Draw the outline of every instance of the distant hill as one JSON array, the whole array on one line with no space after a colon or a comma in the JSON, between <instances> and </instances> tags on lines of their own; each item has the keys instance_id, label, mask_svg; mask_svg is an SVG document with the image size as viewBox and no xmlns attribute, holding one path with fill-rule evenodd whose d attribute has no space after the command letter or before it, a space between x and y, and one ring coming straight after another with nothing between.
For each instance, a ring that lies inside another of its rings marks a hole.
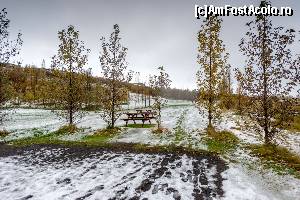
<instances>
[{"instance_id":1,"label":"distant hill","mask_svg":"<svg viewBox=\"0 0 300 200\"><path fill-rule=\"evenodd\" d=\"M7 75L11 88L11 98L19 102L45 101L48 96L44 93L52 92L46 89L49 85L52 74L50 69L27 65L24 67L12 64L5 64L4 70ZM196 91L185 90L181 89L172 88L168 89L163 89L163 97L165 98L177 100L186 100L193 101L196 95ZM146 96L151 96L151 89L143 84L131 83L123 83L127 85L131 93L142 94ZM87 76L87 86L93 87L95 85L103 85L107 83L107 79L100 77L92 76L90 72L87 71L84 76ZM45 89L47 91L41 91Z\"/></svg>"}]
</instances>

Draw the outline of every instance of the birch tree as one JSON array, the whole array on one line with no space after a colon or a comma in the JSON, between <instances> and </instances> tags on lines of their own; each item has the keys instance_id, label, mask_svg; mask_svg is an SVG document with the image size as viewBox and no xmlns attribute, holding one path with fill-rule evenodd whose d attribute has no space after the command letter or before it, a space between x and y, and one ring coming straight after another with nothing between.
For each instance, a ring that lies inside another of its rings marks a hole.
<instances>
[{"instance_id":1,"label":"birch tree","mask_svg":"<svg viewBox=\"0 0 300 200\"><path fill-rule=\"evenodd\" d=\"M200 107L204 107L208 112L208 127L213 127L213 121L219 116L220 102L220 96L221 96L219 88L222 82L222 71L224 74L224 68L226 60L225 48L222 41L219 36L221 27L222 20L216 16L212 16L204 20L200 30L198 33L198 64L200 65L200 69L197 73L197 81L199 93L197 99L197 103Z\"/></svg>"},{"instance_id":2,"label":"birch tree","mask_svg":"<svg viewBox=\"0 0 300 200\"><path fill-rule=\"evenodd\" d=\"M14 58L19 54L21 46L22 46L23 42L21 38L21 33L18 33L17 37L15 40L11 41L9 39L9 33L8 29L10 24L10 20L7 17L7 12L5 8L0 11L0 125L4 122L5 118L7 115L6 108L6 104L10 98L11 89L6 72L5 67L13 61L12 59Z\"/></svg>"},{"instance_id":3,"label":"birch tree","mask_svg":"<svg viewBox=\"0 0 300 200\"><path fill-rule=\"evenodd\" d=\"M166 89L170 88L170 85L171 81L169 78L169 76L165 71L163 67L163 66L159 67L158 66L159 73L158 75L150 76L149 82L151 89L152 87L152 92L154 103L152 107L156 110L157 110L158 113L156 117L156 120L158 128L159 130L161 127L161 122L162 124L161 115L162 107L167 103L167 99L163 98L163 90Z\"/></svg>"},{"instance_id":4,"label":"birch tree","mask_svg":"<svg viewBox=\"0 0 300 200\"><path fill-rule=\"evenodd\" d=\"M84 70L84 66L87 64L88 58L89 49L86 49L83 42L79 40L79 32L74 28L71 24L67 29L64 29L58 32L58 37L60 41L58 51L56 55L52 57L51 72L52 70L52 81L53 97L55 106L52 110L64 119L68 121L69 125L73 125L75 121L80 119L84 113L83 111L85 99L85 91Z\"/></svg>"},{"instance_id":5,"label":"birch tree","mask_svg":"<svg viewBox=\"0 0 300 200\"><path fill-rule=\"evenodd\" d=\"M114 31L112 32L108 41L103 36L101 39L100 62L104 78L106 78L107 82L104 86L102 98L102 111L101 115L102 119L106 122L109 128L114 128L116 120L121 116L122 112L122 105L127 99L128 93L128 89L124 83L129 82L132 78L132 72L125 73L128 66L126 59L128 49L121 44L120 41L121 40L119 27L116 23L113 27Z\"/></svg>"},{"instance_id":6,"label":"birch tree","mask_svg":"<svg viewBox=\"0 0 300 200\"><path fill-rule=\"evenodd\" d=\"M292 71L292 54L289 46L294 42L295 34L293 29L285 29L282 27L273 27L270 16L260 15L246 25L249 29L249 30L241 41L240 46L240 51L247 57L246 62L246 66L242 75L245 93L249 98L247 109L247 114L257 122L257 131L264 133L264 140L266 144L271 144L275 134L279 132L281 128L292 120L293 98L290 97L291 90L295 87L295 82L291 79L293 76ZM266 1L262 1L259 7L266 7L269 3Z\"/></svg>"}]
</instances>

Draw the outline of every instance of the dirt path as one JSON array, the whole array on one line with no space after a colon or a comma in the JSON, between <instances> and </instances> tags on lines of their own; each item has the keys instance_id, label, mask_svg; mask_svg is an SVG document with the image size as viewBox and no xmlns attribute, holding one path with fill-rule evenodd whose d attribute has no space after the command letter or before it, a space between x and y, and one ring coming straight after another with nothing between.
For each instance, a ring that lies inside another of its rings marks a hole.
<instances>
[{"instance_id":1,"label":"dirt path","mask_svg":"<svg viewBox=\"0 0 300 200\"><path fill-rule=\"evenodd\" d=\"M192 156L172 154L140 153L129 150L123 151L120 149L110 150L106 149L81 147L67 147L48 145L35 145L28 147L17 148L0 143L0 196L4 199L121 199L211 199L214 197L220 197L223 195L222 184L223 180L221 174L226 168L225 162L215 156L206 155Z\"/></svg>"}]
</instances>

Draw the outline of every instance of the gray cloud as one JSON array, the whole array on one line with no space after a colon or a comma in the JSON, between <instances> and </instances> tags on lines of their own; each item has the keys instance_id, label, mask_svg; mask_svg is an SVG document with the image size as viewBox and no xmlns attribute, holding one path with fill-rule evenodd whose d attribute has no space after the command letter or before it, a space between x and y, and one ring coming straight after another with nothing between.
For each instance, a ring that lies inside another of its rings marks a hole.
<instances>
[{"instance_id":1,"label":"gray cloud","mask_svg":"<svg viewBox=\"0 0 300 200\"><path fill-rule=\"evenodd\" d=\"M113 24L118 23L120 27L123 45L129 48L128 59L132 70L141 72L141 78L145 79L149 74L153 74L158 66L164 65L173 80L172 86L180 88L195 88L195 74L199 66L196 61L197 53L197 34L202 20L194 19L194 4L203 5L207 4L222 5L228 4L236 6L247 4L259 4L259 1L235 1L231 0L221 1L206 1L202 0L180 1L161 1L131 0L125 1L67 0L0 0L2 8L7 7L8 16L11 20L11 28L12 38L20 29L23 34L24 44L20 55L24 64L33 64L40 65L44 58L49 67L50 59L56 52L58 44L57 32L70 24L74 25L80 32L80 37L92 51L89 60L89 64L92 68L94 74L100 75L101 71L98 59L99 53L99 40L102 35L108 37L112 30ZM244 59L239 51L238 45L241 38L246 32L245 24L251 17L231 17L225 17L221 35L230 55L230 62L233 67L243 67ZM272 22L276 25L283 25L300 30L299 20L300 16L299 12L300 5L297 5L297 1L289 0L285 1L272 1L273 6L291 6L294 10L294 17L274 17ZM299 52L299 41L294 49Z\"/></svg>"}]
</instances>

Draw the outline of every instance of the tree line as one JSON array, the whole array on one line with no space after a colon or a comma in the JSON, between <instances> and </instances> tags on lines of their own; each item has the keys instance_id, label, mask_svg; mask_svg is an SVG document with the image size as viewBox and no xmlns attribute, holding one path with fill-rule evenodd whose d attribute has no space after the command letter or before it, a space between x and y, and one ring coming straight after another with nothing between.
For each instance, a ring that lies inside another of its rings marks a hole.
<instances>
[{"instance_id":1,"label":"tree line","mask_svg":"<svg viewBox=\"0 0 300 200\"><path fill-rule=\"evenodd\" d=\"M274 27L270 16L263 15L259 15L246 24L248 30L239 45L241 53L246 56L245 67L234 68L235 77L238 83L236 94L232 94L230 71L231 67L228 63L229 52L227 52L220 35L222 24L222 19L216 16L212 16L204 20L198 35L198 63L200 66L197 76L199 93L197 100L199 107L204 107L208 114L208 128L213 128L219 117L222 109L234 104L239 113L249 117L256 122L255 126L257 133L263 133L265 143L268 144L272 143L275 135L283 128L289 125L293 120L295 115L299 114L299 99L294 96L291 96L291 92L297 90L299 96L299 71L300 67L299 62L300 57L293 51L291 47L295 42L295 30L290 28L278 27ZM260 7L267 7L270 3L267 1L261 1Z\"/></svg>"}]
</instances>

